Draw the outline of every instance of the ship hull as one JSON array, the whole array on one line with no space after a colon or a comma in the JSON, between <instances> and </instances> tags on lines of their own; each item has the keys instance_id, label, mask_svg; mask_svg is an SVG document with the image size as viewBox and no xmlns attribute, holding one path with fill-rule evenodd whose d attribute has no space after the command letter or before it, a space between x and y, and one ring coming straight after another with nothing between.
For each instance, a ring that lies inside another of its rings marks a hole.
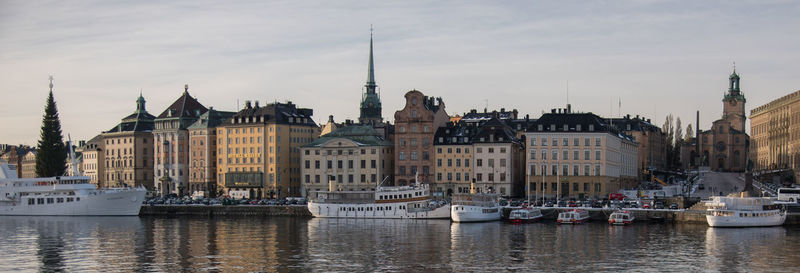
<instances>
[{"instance_id":1,"label":"ship hull","mask_svg":"<svg viewBox=\"0 0 800 273\"><path fill-rule=\"evenodd\" d=\"M138 215L147 190L139 189L115 190L91 192L85 195L36 195L23 198L19 201L5 201L0 204L0 215L53 216L134 216ZM73 198L73 202L56 202L60 198L65 201L68 198ZM34 199L34 204L29 204L28 199ZM39 204L38 199L43 199L43 204ZM51 204L48 199L54 199Z\"/></svg>"}]
</instances>

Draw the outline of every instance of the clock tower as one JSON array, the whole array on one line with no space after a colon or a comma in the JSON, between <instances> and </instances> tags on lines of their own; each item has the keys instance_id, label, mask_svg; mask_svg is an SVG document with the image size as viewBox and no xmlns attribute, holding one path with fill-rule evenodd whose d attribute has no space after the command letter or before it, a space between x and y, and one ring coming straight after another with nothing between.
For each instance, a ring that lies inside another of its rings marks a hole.
<instances>
[{"instance_id":1,"label":"clock tower","mask_svg":"<svg viewBox=\"0 0 800 273\"><path fill-rule=\"evenodd\" d=\"M745 112L745 106L746 100L743 93L741 92L739 84L740 78L734 69L733 73L729 76L729 89L725 94L723 100L723 119L729 121L731 128L735 129L741 132L745 132L745 123L746 119Z\"/></svg>"},{"instance_id":2,"label":"clock tower","mask_svg":"<svg viewBox=\"0 0 800 273\"><path fill-rule=\"evenodd\" d=\"M373 48L372 33L370 35L370 45L367 82L366 82L364 91L360 105L360 111L359 122L363 124L377 124L383 122L382 113L382 107L379 94L377 91L377 87L374 76Z\"/></svg>"}]
</instances>

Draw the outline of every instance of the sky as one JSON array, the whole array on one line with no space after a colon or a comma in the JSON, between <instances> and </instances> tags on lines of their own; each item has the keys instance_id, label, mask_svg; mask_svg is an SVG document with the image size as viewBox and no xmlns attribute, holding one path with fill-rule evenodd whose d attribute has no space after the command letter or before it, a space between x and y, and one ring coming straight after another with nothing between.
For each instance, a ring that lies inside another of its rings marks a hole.
<instances>
[{"instance_id":1,"label":"sky","mask_svg":"<svg viewBox=\"0 0 800 273\"><path fill-rule=\"evenodd\" d=\"M746 111L800 89L800 1L210 1L15 1L1 0L0 11L0 143L36 145L49 86L48 75L54 75L54 92L65 136L69 133L73 140L87 140L112 127L135 110L135 101L141 91L151 114L158 115L182 94L185 83L203 105L235 112L247 99L264 103L292 101L300 107L313 109L315 121L323 124L331 114L338 121L356 118L367 74L370 26L374 28L375 77L381 93L384 117L389 120L405 105L403 95L414 88L429 96L443 97L448 115L462 114L472 109L516 109L534 119L553 108L564 108L568 101L576 111L592 112L601 116L640 115L661 126L669 113L682 119L683 127L695 121L695 111L700 111L700 128L707 128L722 115L722 100L734 62L747 100Z\"/></svg>"}]
</instances>

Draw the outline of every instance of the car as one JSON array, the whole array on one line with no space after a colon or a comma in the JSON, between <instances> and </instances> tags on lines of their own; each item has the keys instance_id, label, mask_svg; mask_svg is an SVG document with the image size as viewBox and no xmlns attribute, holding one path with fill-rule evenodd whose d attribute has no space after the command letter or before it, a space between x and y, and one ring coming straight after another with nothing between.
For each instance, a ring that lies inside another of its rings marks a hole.
<instances>
[{"instance_id":1,"label":"car","mask_svg":"<svg viewBox=\"0 0 800 273\"><path fill-rule=\"evenodd\" d=\"M551 202L546 202L544 206L547 207L552 207L555 205Z\"/></svg>"},{"instance_id":2,"label":"car","mask_svg":"<svg viewBox=\"0 0 800 273\"><path fill-rule=\"evenodd\" d=\"M700 190L704 190L705 188L704 184L698 184L698 189Z\"/></svg>"},{"instance_id":3,"label":"car","mask_svg":"<svg viewBox=\"0 0 800 273\"><path fill-rule=\"evenodd\" d=\"M654 209L664 209L664 204L661 202L656 202L654 205Z\"/></svg>"},{"instance_id":4,"label":"car","mask_svg":"<svg viewBox=\"0 0 800 273\"><path fill-rule=\"evenodd\" d=\"M679 205L675 203L673 203L669 205L669 209L679 209Z\"/></svg>"}]
</instances>

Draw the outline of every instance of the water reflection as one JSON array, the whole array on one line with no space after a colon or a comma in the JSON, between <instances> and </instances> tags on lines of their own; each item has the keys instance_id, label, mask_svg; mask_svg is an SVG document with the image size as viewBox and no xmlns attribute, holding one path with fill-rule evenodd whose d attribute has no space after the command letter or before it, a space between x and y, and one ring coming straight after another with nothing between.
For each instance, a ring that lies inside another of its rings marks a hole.
<instances>
[{"instance_id":1,"label":"water reflection","mask_svg":"<svg viewBox=\"0 0 800 273\"><path fill-rule=\"evenodd\" d=\"M458 272L491 271L674 271L783 271L800 266L800 229L792 227L744 229L715 229L701 225L637 224L630 226L610 226L604 223L590 223L576 226L547 223L512 225L499 222L483 223L451 223L447 221L417 221L380 219L224 218L47 217L0 217L0 252L0 271L39 271L162 272L185 271L222 272L240 271L253 272L323 272L376 271L403 272L411 271Z\"/></svg>"}]
</instances>

